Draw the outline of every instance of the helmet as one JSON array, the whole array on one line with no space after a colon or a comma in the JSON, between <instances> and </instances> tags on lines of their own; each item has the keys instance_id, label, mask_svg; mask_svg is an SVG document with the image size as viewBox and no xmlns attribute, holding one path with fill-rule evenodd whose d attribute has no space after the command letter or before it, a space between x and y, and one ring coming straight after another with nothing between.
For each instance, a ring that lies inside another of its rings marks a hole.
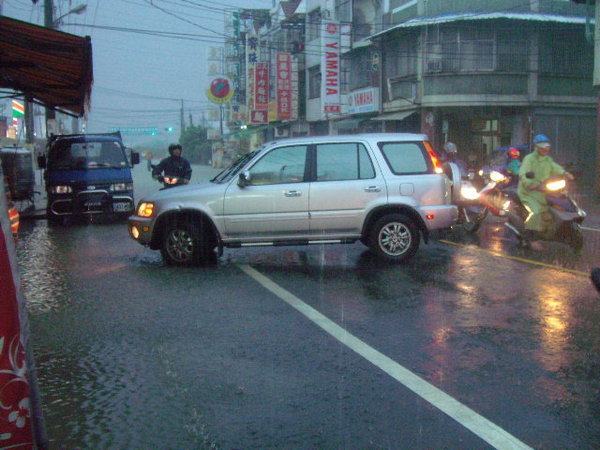
<instances>
[{"instance_id":1,"label":"helmet","mask_svg":"<svg viewBox=\"0 0 600 450\"><path fill-rule=\"evenodd\" d=\"M180 149L182 152L182 146L179 144L170 144L168 148L168 151L170 155L173 155L173 151L176 149Z\"/></svg>"},{"instance_id":2,"label":"helmet","mask_svg":"<svg viewBox=\"0 0 600 450\"><path fill-rule=\"evenodd\" d=\"M452 142L448 141L450 142L446 142L444 146L444 151L445 149L446 153L457 153L457 149L456 145Z\"/></svg>"},{"instance_id":3,"label":"helmet","mask_svg":"<svg viewBox=\"0 0 600 450\"><path fill-rule=\"evenodd\" d=\"M508 153L509 157L516 159L520 157L520 150L514 147L510 147L508 150Z\"/></svg>"},{"instance_id":4,"label":"helmet","mask_svg":"<svg viewBox=\"0 0 600 450\"><path fill-rule=\"evenodd\" d=\"M533 144L536 145L544 143L550 143L550 139L544 134L539 134L535 136L533 140Z\"/></svg>"}]
</instances>

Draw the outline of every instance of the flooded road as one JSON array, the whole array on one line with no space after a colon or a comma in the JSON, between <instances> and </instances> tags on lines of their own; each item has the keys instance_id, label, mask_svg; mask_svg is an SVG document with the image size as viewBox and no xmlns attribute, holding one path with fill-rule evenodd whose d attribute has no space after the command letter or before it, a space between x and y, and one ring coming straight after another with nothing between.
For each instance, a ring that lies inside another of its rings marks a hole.
<instances>
[{"instance_id":1,"label":"flooded road","mask_svg":"<svg viewBox=\"0 0 600 450\"><path fill-rule=\"evenodd\" d=\"M372 257L362 245L265 248L227 250L215 266L184 269L164 266L158 252L146 250L129 238L125 224L76 224L49 228L44 220L23 223L18 253L48 434L53 448L479 448L514 446L518 448L598 448L600 444L600 298L587 278L591 266L598 264L600 232L586 231L586 246L581 256L556 243L541 254L518 249L498 223L488 222L476 236L467 236L459 230L439 235L406 265L387 265ZM136 167L137 196L155 188L143 166ZM194 182L211 174L209 168L195 168Z\"/></svg>"}]
</instances>

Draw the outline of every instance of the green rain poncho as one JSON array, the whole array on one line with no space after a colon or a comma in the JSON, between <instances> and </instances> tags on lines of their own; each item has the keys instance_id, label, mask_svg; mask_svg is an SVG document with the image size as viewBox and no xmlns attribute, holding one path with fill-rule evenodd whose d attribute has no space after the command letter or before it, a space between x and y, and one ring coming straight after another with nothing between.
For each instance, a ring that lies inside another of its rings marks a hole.
<instances>
[{"instance_id":1,"label":"green rain poncho","mask_svg":"<svg viewBox=\"0 0 600 450\"><path fill-rule=\"evenodd\" d=\"M549 231L552 223L552 218L548 208L546 198L544 193L532 189L543 184L549 177L564 174L565 170L548 155L542 156L536 150L523 159L520 169L519 174L518 195L521 200L531 212L525 223L526 229L545 233ZM527 172L534 172L535 176L531 179L526 177Z\"/></svg>"}]
</instances>

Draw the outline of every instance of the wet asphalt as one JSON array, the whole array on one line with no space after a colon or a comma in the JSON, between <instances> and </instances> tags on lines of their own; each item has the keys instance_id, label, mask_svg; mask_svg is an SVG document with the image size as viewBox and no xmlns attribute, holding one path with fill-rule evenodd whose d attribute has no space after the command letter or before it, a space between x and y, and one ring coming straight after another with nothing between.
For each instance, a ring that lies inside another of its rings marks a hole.
<instances>
[{"instance_id":1,"label":"wet asphalt","mask_svg":"<svg viewBox=\"0 0 600 450\"><path fill-rule=\"evenodd\" d=\"M458 229L438 234L406 265L387 265L372 257L362 244L227 250L215 265L197 268L165 267L158 252L147 250L129 238L125 223L81 223L49 228L44 220L24 220L17 249L47 430L53 448L357 448L599 448L600 442L600 297L587 277L600 253L600 233L591 219L583 253L575 254L559 243L548 243L544 252L520 250L499 221L489 220L474 237ZM137 197L157 188L142 163L135 170ZM196 166L193 181L209 178L215 170Z\"/></svg>"}]
</instances>

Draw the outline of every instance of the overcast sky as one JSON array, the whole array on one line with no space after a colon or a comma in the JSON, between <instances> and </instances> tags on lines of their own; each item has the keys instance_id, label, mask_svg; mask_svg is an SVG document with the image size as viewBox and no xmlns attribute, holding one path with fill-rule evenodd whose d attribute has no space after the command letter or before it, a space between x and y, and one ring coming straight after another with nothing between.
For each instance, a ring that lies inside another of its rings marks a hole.
<instances>
[{"instance_id":1,"label":"overcast sky","mask_svg":"<svg viewBox=\"0 0 600 450\"><path fill-rule=\"evenodd\" d=\"M204 112L213 105L206 99L205 90L212 79L207 73L207 58L211 47L219 47L223 45L224 15L240 7L251 8L271 8L273 0L246 0L242 2L231 0L206 1L202 0L55 0L55 19L82 4L87 4L86 10L80 15L71 14L61 20L60 30L81 36L88 35L92 38L94 79L91 110L87 132L107 131L110 127L159 127L176 126L178 136L181 100L183 99L186 125L191 111L194 124L198 124ZM2 15L42 25L44 21L43 6L45 0L38 0L36 5L30 0L3 0ZM177 32L179 37L164 37ZM143 30L149 33L141 33L133 30ZM141 139L132 137L132 142Z\"/></svg>"}]
</instances>

